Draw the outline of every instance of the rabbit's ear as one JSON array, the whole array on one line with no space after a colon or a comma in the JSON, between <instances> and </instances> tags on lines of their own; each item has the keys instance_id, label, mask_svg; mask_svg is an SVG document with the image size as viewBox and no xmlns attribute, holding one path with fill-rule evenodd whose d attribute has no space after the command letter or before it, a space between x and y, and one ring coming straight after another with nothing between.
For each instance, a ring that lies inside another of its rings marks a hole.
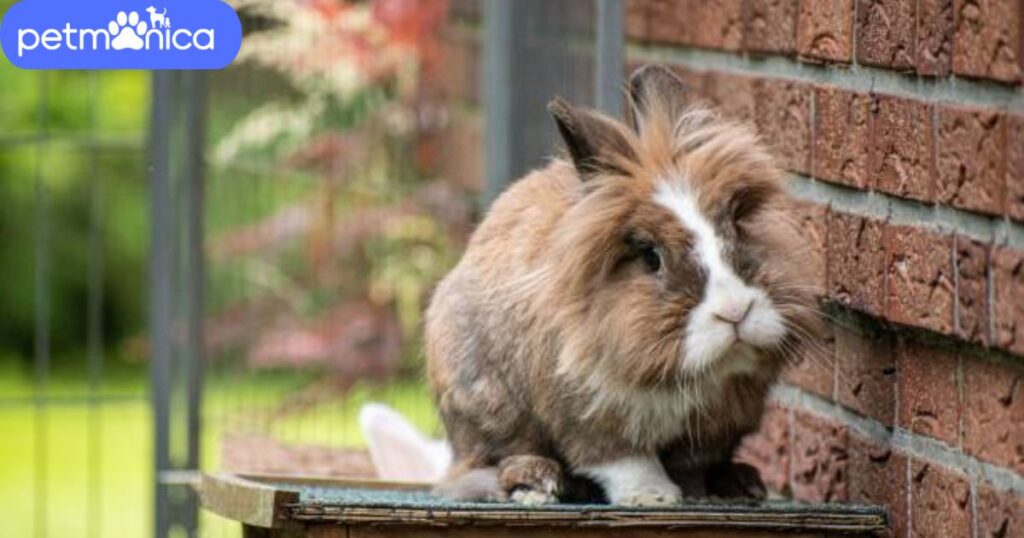
<instances>
[{"instance_id":1,"label":"rabbit's ear","mask_svg":"<svg viewBox=\"0 0 1024 538\"><path fill-rule=\"evenodd\" d=\"M690 88L673 72L664 66L649 64L639 68L630 76L629 87L630 105L626 107L626 116L627 122L635 132L639 132L641 121L650 113L664 114L673 120L683 113L687 107L692 97Z\"/></svg>"},{"instance_id":2,"label":"rabbit's ear","mask_svg":"<svg viewBox=\"0 0 1024 538\"><path fill-rule=\"evenodd\" d=\"M582 180L586 180L599 174L609 172L623 174L623 169L615 164L625 160L635 160L635 155L619 124L599 113L573 106L563 99L556 97L548 106L575 167Z\"/></svg>"}]
</instances>

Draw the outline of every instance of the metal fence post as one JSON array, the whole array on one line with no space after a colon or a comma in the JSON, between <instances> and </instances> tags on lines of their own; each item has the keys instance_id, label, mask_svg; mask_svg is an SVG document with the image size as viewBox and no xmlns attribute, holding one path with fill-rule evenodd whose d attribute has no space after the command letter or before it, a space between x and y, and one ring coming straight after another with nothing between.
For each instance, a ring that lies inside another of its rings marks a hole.
<instances>
[{"instance_id":1,"label":"metal fence post","mask_svg":"<svg viewBox=\"0 0 1024 538\"><path fill-rule=\"evenodd\" d=\"M510 183L530 170L544 165L557 141L554 126L545 106L556 94L580 105L594 106L596 1L555 2L548 0L487 0L484 12L484 63L481 72L486 121L486 184L484 202L489 203Z\"/></svg>"},{"instance_id":2,"label":"metal fence post","mask_svg":"<svg viewBox=\"0 0 1024 538\"><path fill-rule=\"evenodd\" d=\"M205 261L203 252L204 210L205 76L198 72L155 71L152 76L153 95L150 136L149 199L150 203L149 302L151 362L150 383L154 422L154 528L156 538L167 537L174 528L183 530L190 536L196 536L198 529L198 501L188 485L200 466ZM185 428L172 428L171 423L183 424Z\"/></svg>"},{"instance_id":3,"label":"metal fence post","mask_svg":"<svg viewBox=\"0 0 1024 538\"><path fill-rule=\"evenodd\" d=\"M485 139L486 162L483 207L489 205L513 178L510 129L513 122L511 115L513 2L506 0L487 0L484 7L485 29L483 52L484 59L481 71L486 121Z\"/></svg>"},{"instance_id":4,"label":"metal fence post","mask_svg":"<svg viewBox=\"0 0 1024 538\"><path fill-rule=\"evenodd\" d=\"M620 116L622 107L622 80L624 69L624 50L625 46L624 25L624 6L622 0L597 0L596 70L596 106L610 115Z\"/></svg>"},{"instance_id":5,"label":"metal fence post","mask_svg":"<svg viewBox=\"0 0 1024 538\"><path fill-rule=\"evenodd\" d=\"M186 245L185 285L187 289L184 295L187 334L183 349L187 436L184 469L198 472L200 465L201 418L205 338L204 333L205 277L204 235L205 212L204 180L204 166L206 94L205 73L198 71L182 72L183 83L185 144L182 151L184 164L182 169L185 201L183 226ZM190 487L186 493L187 498L183 513L183 524L194 533L198 528L198 499Z\"/></svg>"},{"instance_id":6,"label":"metal fence post","mask_svg":"<svg viewBox=\"0 0 1024 538\"><path fill-rule=\"evenodd\" d=\"M172 202L170 167L170 150L171 100L173 96L172 72L154 71L152 77L152 101L149 148L149 195L150 240L148 258L148 294L150 357L150 388L154 425L154 536L161 538L168 535L170 528L170 506L167 486L162 480L162 473L171 468L170 455L170 424L172 349L171 332L173 305L170 243L173 239L171 206Z\"/></svg>"}]
</instances>

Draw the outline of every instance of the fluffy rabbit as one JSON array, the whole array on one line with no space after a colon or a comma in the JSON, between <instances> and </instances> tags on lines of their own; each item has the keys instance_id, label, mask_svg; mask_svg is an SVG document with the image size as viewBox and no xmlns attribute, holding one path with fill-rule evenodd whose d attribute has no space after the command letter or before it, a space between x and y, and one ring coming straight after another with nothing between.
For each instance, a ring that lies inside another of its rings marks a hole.
<instances>
[{"instance_id":1,"label":"fluffy rabbit","mask_svg":"<svg viewBox=\"0 0 1024 538\"><path fill-rule=\"evenodd\" d=\"M453 451L453 465L436 491L461 500L508 499L524 503L548 503L567 498L574 477L584 477L612 503L639 506L673 505L685 495L764 495L754 468L730 463L735 446L760 421L766 395L784 363L812 335L817 317L807 248L795 223L779 169L751 131L688 103L685 85L666 68L647 66L630 77L626 123L557 99L548 105L569 153L515 183L496 201L472 237L462 260L437 287L426 316L427 369Z\"/></svg>"}]
</instances>

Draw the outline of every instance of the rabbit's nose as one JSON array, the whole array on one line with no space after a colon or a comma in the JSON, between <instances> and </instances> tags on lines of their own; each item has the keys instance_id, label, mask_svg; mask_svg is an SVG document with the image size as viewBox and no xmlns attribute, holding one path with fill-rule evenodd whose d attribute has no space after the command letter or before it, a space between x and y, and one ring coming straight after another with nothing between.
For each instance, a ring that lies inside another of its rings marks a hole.
<instances>
[{"instance_id":1,"label":"rabbit's nose","mask_svg":"<svg viewBox=\"0 0 1024 538\"><path fill-rule=\"evenodd\" d=\"M745 304L741 303L732 303L727 305L718 312L714 313L713 316L720 321L737 326L745 320L753 308L754 303L754 299L749 299Z\"/></svg>"}]
</instances>

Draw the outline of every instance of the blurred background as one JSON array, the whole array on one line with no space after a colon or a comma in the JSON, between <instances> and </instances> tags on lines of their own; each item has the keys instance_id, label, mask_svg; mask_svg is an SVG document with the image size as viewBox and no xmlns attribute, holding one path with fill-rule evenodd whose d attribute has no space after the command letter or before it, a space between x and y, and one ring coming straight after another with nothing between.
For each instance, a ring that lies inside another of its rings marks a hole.
<instances>
[{"instance_id":1,"label":"blurred background","mask_svg":"<svg viewBox=\"0 0 1024 538\"><path fill-rule=\"evenodd\" d=\"M430 434L443 436L422 373L421 320L431 288L455 262L482 208L506 183L550 156L554 135L543 105L555 94L616 111L622 64L622 4L613 0L578 0L573 2L440 0L232 0L246 32L240 55L231 67L221 72L26 72L0 60L0 392L0 536L236 536L240 529L199 511L189 485L198 470L333 476L373 476L355 416L368 400L389 403Z\"/></svg>"}]
</instances>

